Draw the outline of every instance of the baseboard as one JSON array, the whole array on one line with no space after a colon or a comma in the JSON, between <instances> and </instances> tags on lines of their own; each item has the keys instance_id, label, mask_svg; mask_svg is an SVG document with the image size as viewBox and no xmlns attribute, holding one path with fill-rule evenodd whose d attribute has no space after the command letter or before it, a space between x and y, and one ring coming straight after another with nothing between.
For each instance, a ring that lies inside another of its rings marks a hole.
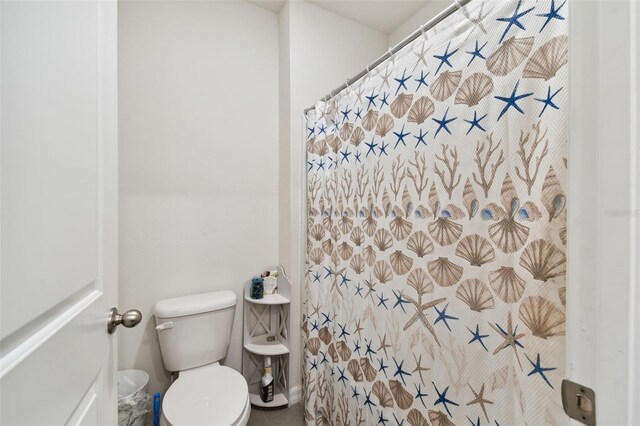
<instances>
[{"instance_id":1,"label":"baseboard","mask_svg":"<svg viewBox=\"0 0 640 426\"><path fill-rule=\"evenodd\" d=\"M290 405L292 405L302 401L302 388L303 387L299 386L298 387L294 387L290 389L289 393L290 401L289 400Z\"/></svg>"}]
</instances>

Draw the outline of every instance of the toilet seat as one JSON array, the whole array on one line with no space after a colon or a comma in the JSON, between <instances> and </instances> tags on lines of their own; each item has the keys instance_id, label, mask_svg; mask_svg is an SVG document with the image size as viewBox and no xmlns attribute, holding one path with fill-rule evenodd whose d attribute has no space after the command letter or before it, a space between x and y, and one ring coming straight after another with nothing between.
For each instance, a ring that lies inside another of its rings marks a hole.
<instances>
[{"instance_id":1,"label":"toilet seat","mask_svg":"<svg viewBox=\"0 0 640 426\"><path fill-rule=\"evenodd\" d=\"M188 372L188 374L181 373L180 377L171 385L164 397L162 404L163 417L167 424L179 426L233 426L246 423L250 409L248 397L248 386L243 376L234 370L228 367L216 365L201 367Z\"/></svg>"}]
</instances>

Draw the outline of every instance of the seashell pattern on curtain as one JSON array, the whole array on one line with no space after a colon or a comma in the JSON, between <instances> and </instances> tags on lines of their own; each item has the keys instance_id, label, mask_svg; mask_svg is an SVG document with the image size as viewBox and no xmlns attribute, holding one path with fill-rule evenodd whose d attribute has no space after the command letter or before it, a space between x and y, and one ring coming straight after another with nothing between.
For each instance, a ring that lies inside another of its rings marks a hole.
<instances>
[{"instance_id":1,"label":"seashell pattern on curtain","mask_svg":"<svg viewBox=\"0 0 640 426\"><path fill-rule=\"evenodd\" d=\"M472 1L328 102L320 102L307 115L307 270L303 291L304 397L306 425L500 425L565 423L559 392L565 364L566 185L568 7L565 1L542 0Z\"/></svg>"}]
</instances>

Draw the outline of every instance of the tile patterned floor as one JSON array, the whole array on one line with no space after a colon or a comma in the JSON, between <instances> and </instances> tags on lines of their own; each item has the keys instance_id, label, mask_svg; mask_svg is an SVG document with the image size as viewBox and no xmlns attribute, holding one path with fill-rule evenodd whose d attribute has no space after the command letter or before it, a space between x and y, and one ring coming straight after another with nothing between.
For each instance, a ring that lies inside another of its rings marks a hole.
<instances>
[{"instance_id":1,"label":"tile patterned floor","mask_svg":"<svg viewBox=\"0 0 640 426\"><path fill-rule=\"evenodd\" d=\"M303 406L300 402L285 409L261 409L257 407L252 407L250 418L247 426L304 426L303 415Z\"/></svg>"}]
</instances>

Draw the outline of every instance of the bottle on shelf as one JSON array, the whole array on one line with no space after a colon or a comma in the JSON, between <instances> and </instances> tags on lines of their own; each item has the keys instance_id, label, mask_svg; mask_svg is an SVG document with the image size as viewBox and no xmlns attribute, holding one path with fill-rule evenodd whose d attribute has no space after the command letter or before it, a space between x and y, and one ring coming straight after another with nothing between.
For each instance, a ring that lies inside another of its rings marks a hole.
<instances>
[{"instance_id":1,"label":"bottle on shelf","mask_svg":"<svg viewBox=\"0 0 640 426\"><path fill-rule=\"evenodd\" d=\"M271 373L271 358L268 356L264 356L264 373L261 380L261 398L264 403L273 401L274 395L274 379Z\"/></svg>"}]
</instances>

